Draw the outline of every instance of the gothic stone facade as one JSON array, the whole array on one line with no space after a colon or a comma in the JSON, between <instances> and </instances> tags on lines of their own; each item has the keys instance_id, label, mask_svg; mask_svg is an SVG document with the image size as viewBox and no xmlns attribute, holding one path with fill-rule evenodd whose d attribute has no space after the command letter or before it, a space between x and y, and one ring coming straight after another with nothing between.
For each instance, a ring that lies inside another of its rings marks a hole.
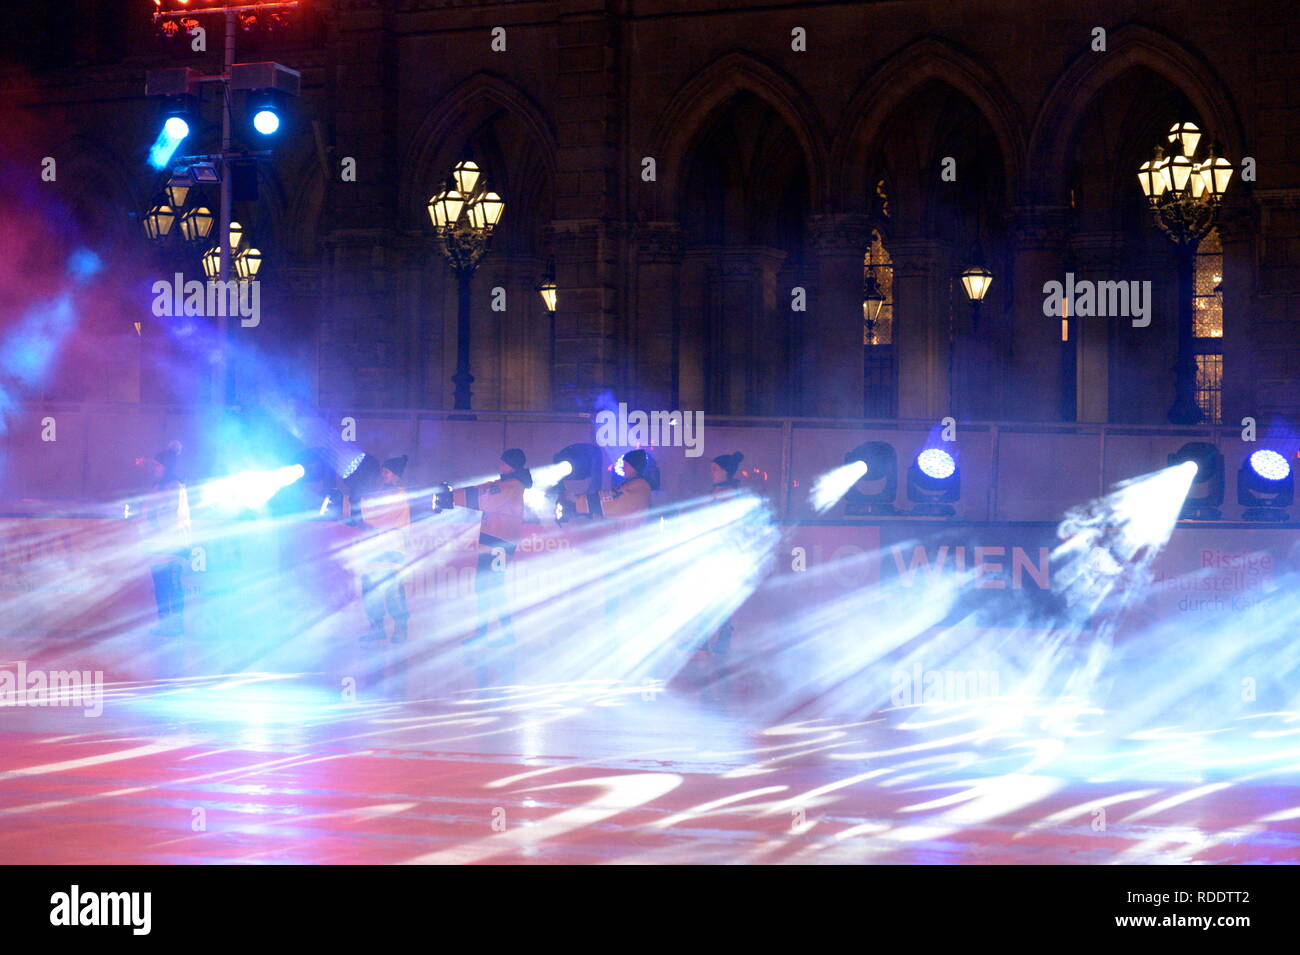
<instances>
[{"instance_id":1,"label":"gothic stone facade","mask_svg":"<svg viewBox=\"0 0 1300 955\"><path fill-rule=\"evenodd\" d=\"M1162 422L1171 397L1176 305L1173 248L1151 224L1134 173L1174 120L1194 120L1235 160L1254 159L1255 182L1234 181L1220 221L1223 418L1295 419L1300 406L1294 375L1300 367L1300 15L1290 3L1091 0L1060 6L1029 0L906 0L795 5L773 0L310 0L286 37L241 36L241 59L277 59L303 72L304 92L261 177L259 200L236 209L266 255L267 326L241 333L329 407L449 408L455 359L456 281L435 251L425 204L459 158L475 157L507 204L501 230L473 283L475 408L588 411L606 393L635 407L703 409L713 414L864 416L863 256L874 233L890 256L892 319L887 364L888 413L901 417ZM215 69L220 38L203 55L157 37L142 0L104 15L104 4L80 4L70 40L46 32L19 78L20 100L60 129L74 217L129 244L143 242L123 212L145 210L160 182L141 162L158 117L142 90L145 68L184 65ZM1042 309L1045 280L1077 277L1153 282L1153 323L1080 317L1066 333ZM117 373L83 386L82 399L168 400L147 359L169 343L146 326L136 373L118 330L101 329ZM977 315L953 279L978 242L996 280ZM535 289L553 267L561 306L549 315ZM245 372L238 387L254 401L260 376Z\"/></svg>"}]
</instances>

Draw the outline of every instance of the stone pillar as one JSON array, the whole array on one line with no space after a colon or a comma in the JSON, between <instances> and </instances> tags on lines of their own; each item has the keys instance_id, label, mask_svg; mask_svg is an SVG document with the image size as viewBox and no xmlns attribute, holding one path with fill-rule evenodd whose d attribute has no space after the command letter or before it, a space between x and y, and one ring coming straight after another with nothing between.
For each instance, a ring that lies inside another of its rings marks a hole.
<instances>
[{"instance_id":1,"label":"stone pillar","mask_svg":"<svg viewBox=\"0 0 1300 955\"><path fill-rule=\"evenodd\" d=\"M953 302L953 269L951 245L934 239L893 237L887 245L894 267L894 349L899 392L897 405L899 418L936 419L949 412L950 319Z\"/></svg>"},{"instance_id":2,"label":"stone pillar","mask_svg":"<svg viewBox=\"0 0 1300 955\"><path fill-rule=\"evenodd\" d=\"M332 10L327 16L329 31L326 84L336 142L345 143L362 173L355 182L341 183L336 175L327 180L322 220L332 227L324 242L323 306L320 323L319 401L328 406L401 406L407 402L407 333L397 313L391 270L401 264L390 252L395 239L392 183L398 181L386 150L387 138L375 134L376 117L384 113L387 100L387 43L383 5L377 0L353 0Z\"/></svg>"},{"instance_id":3,"label":"stone pillar","mask_svg":"<svg viewBox=\"0 0 1300 955\"><path fill-rule=\"evenodd\" d=\"M555 316L554 362L551 375L553 409L557 411L591 411L597 398L604 392L614 390L618 384L618 342L615 305L615 290L611 283L616 257L609 226L600 222L567 220L554 222L556 274L559 302Z\"/></svg>"},{"instance_id":4,"label":"stone pillar","mask_svg":"<svg viewBox=\"0 0 1300 955\"><path fill-rule=\"evenodd\" d=\"M617 222L619 118L618 33L616 17L604 0L559 0L556 12L559 21L558 72L556 84L557 154L555 243L556 277L561 299L555 320L555 354L552 372L552 400L555 411L590 410L601 393L620 389L623 355L619 350L617 284L623 239Z\"/></svg>"},{"instance_id":5,"label":"stone pillar","mask_svg":"<svg viewBox=\"0 0 1300 955\"><path fill-rule=\"evenodd\" d=\"M1115 329L1115 322L1124 320L1115 317L1085 316L1073 320L1076 338L1077 369L1076 382L1076 420L1083 422L1107 422L1109 418L1110 362L1110 341ZM1122 239L1112 231L1074 233L1069 244L1076 280L1114 281L1123 279L1116 267L1117 255ZM1064 282L1064 274L1057 280Z\"/></svg>"},{"instance_id":6,"label":"stone pillar","mask_svg":"<svg viewBox=\"0 0 1300 955\"><path fill-rule=\"evenodd\" d=\"M864 413L864 358L862 304L863 260L870 241L871 223L867 216L852 214L820 214L809 217L810 280L798 379L803 397L804 416L861 418Z\"/></svg>"},{"instance_id":7,"label":"stone pillar","mask_svg":"<svg viewBox=\"0 0 1300 955\"><path fill-rule=\"evenodd\" d=\"M1256 336L1260 331L1254 327L1257 303L1255 292L1256 235L1261 234L1252 208L1243 201L1233 201L1230 194L1219 214L1218 229L1223 249L1222 300L1224 325L1223 354L1223 424L1238 427L1243 417L1252 415L1262 425L1256 388L1259 372L1256 360Z\"/></svg>"},{"instance_id":8,"label":"stone pillar","mask_svg":"<svg viewBox=\"0 0 1300 955\"><path fill-rule=\"evenodd\" d=\"M393 237L388 230L337 230L325 238L326 257L319 368L319 393L321 403L328 407L400 407L406 403L407 345L404 317L396 311L391 272L400 266L388 246Z\"/></svg>"},{"instance_id":9,"label":"stone pillar","mask_svg":"<svg viewBox=\"0 0 1300 955\"><path fill-rule=\"evenodd\" d=\"M1059 318L1043 315L1044 282L1064 280L1064 258L1067 235L1067 209L1060 206L1022 206L1014 208L1009 217L1012 243L1011 274L1003 290L1010 289L1010 374L1006 380L1003 405L1007 417L1024 420L1049 421L1060 420L1061 387L1060 334Z\"/></svg>"},{"instance_id":10,"label":"stone pillar","mask_svg":"<svg viewBox=\"0 0 1300 955\"><path fill-rule=\"evenodd\" d=\"M706 283L708 304L704 329L706 409L715 414L758 415L775 414L774 382L785 379L784 357L776 329L776 275L786 255L779 250L763 247L731 247L714 249Z\"/></svg>"},{"instance_id":11,"label":"stone pillar","mask_svg":"<svg viewBox=\"0 0 1300 955\"><path fill-rule=\"evenodd\" d=\"M641 224L633 235L636 246L636 303L630 331L630 342L636 377L633 383L633 395L639 407L670 409L681 407L679 365L682 342L679 294L682 281L681 268L684 252L684 235L676 222L654 222Z\"/></svg>"}]
</instances>

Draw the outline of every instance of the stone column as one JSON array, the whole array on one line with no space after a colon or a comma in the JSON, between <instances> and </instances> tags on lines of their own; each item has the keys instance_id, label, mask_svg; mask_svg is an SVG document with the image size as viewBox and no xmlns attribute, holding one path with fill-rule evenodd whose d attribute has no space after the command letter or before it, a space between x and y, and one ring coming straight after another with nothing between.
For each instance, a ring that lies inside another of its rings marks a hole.
<instances>
[{"instance_id":1,"label":"stone column","mask_svg":"<svg viewBox=\"0 0 1300 955\"><path fill-rule=\"evenodd\" d=\"M1110 346L1111 336L1115 331L1115 322L1124 320L1112 317L1086 316L1073 319L1076 338L1077 369L1076 382L1076 419L1082 422L1105 422L1109 421ZM1116 268L1117 256L1122 240L1120 236L1108 231L1077 233L1071 236L1069 244L1076 280L1113 281L1125 279ZM1064 274L1057 280L1064 282Z\"/></svg>"},{"instance_id":2,"label":"stone column","mask_svg":"<svg viewBox=\"0 0 1300 955\"><path fill-rule=\"evenodd\" d=\"M635 312L632 316L630 342L635 372L633 395L639 407L669 409L681 407L680 383L681 313L679 302L685 236L676 222L652 222L639 225L634 233L636 248L636 280Z\"/></svg>"},{"instance_id":3,"label":"stone column","mask_svg":"<svg viewBox=\"0 0 1300 955\"><path fill-rule=\"evenodd\" d=\"M820 214L809 217L809 283L798 383L803 395L804 416L861 418L864 413L864 367L862 301L863 261L870 239L871 223L867 216L852 214Z\"/></svg>"},{"instance_id":4,"label":"stone column","mask_svg":"<svg viewBox=\"0 0 1300 955\"><path fill-rule=\"evenodd\" d=\"M341 183L335 175L327 180L323 220L331 225L325 243L322 283L323 307L320 322L319 400L328 407L401 406L408 402L407 330L397 312L391 270L401 264L400 253L394 258L393 195L391 184L397 181L383 135L376 135L377 118L384 114L387 98L387 35L384 30L384 9L379 0L353 0L327 13L329 55L326 82L336 142L346 143L361 173L356 182Z\"/></svg>"},{"instance_id":5,"label":"stone column","mask_svg":"<svg viewBox=\"0 0 1300 955\"><path fill-rule=\"evenodd\" d=\"M1004 409L1007 417L1025 420L1051 421L1060 419L1061 375L1059 318L1043 315L1043 284L1050 280L1063 281L1065 244L1067 237L1067 209L1060 206L1021 206L1013 209L1009 217L1012 245L1010 281L1002 287L1009 290L1011 323L1010 374L1005 383Z\"/></svg>"},{"instance_id":6,"label":"stone column","mask_svg":"<svg viewBox=\"0 0 1300 955\"><path fill-rule=\"evenodd\" d=\"M893 237L887 245L894 267L894 349L899 392L897 405L899 418L935 419L949 412L950 313L953 306L953 269L951 245L934 239Z\"/></svg>"},{"instance_id":7,"label":"stone column","mask_svg":"<svg viewBox=\"0 0 1300 955\"><path fill-rule=\"evenodd\" d=\"M559 292L559 303L555 316L554 362L551 375L553 409L559 411L590 411L601 394L616 388L619 356L615 306L617 290L611 285L616 255L609 226L595 221L564 220L553 222L557 285Z\"/></svg>"},{"instance_id":8,"label":"stone column","mask_svg":"<svg viewBox=\"0 0 1300 955\"><path fill-rule=\"evenodd\" d=\"M552 372L552 404L556 411L591 410L600 393L619 389L625 355L620 351L617 288L623 238L617 221L619 120L618 19L604 0L559 0L555 11L559 21L558 70L556 83L557 153L555 243L556 277L561 296L555 319L555 354Z\"/></svg>"},{"instance_id":9,"label":"stone column","mask_svg":"<svg viewBox=\"0 0 1300 955\"><path fill-rule=\"evenodd\" d=\"M708 399L706 407L712 414L761 415L775 413L774 383L782 380L785 373L782 349L776 338L776 274L785 257L782 251L764 247L730 247L715 249L707 280L708 305L704 335L706 343L705 382Z\"/></svg>"},{"instance_id":10,"label":"stone column","mask_svg":"<svg viewBox=\"0 0 1300 955\"><path fill-rule=\"evenodd\" d=\"M1223 249L1222 296L1224 335L1222 342L1223 358L1223 424L1238 427L1243 417L1252 415L1262 425L1256 388L1259 372L1256 360L1256 337L1260 331L1254 326L1257 303L1255 292L1256 235L1260 234L1259 225L1253 209L1243 200L1233 201L1230 193L1219 213L1218 229ZM1294 194L1294 206L1300 207L1300 191Z\"/></svg>"}]
</instances>

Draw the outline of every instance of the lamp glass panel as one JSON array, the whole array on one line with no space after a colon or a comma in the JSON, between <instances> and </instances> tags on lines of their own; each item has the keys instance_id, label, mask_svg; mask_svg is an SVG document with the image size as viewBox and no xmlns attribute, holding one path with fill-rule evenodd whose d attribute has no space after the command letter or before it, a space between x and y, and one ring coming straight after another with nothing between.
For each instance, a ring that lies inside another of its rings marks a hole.
<instances>
[{"instance_id":1,"label":"lamp glass panel","mask_svg":"<svg viewBox=\"0 0 1300 955\"><path fill-rule=\"evenodd\" d=\"M482 172L474 161L466 160L456 165L453 170L453 177L456 183L457 190L464 196L472 196Z\"/></svg>"},{"instance_id":2,"label":"lamp glass panel","mask_svg":"<svg viewBox=\"0 0 1300 955\"><path fill-rule=\"evenodd\" d=\"M504 209L504 202L499 195L494 192L489 192L481 199L481 204L484 208L484 215L488 228L495 227L501 219Z\"/></svg>"}]
</instances>

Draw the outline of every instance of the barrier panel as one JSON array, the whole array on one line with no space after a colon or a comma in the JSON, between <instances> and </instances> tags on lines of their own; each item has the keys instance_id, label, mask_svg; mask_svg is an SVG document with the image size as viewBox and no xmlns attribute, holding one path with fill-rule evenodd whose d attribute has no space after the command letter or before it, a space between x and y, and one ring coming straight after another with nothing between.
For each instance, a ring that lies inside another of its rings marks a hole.
<instances>
[{"instance_id":1,"label":"barrier panel","mask_svg":"<svg viewBox=\"0 0 1300 955\"><path fill-rule=\"evenodd\" d=\"M1022 598L1018 608L1053 609L1051 551L1058 544L1056 526L1050 523L895 521L784 524L769 578L735 615L738 641L747 627L827 605L867 589L888 587L892 599L909 600L942 573L969 574L971 592L991 595L984 607L996 609L1000 593ZM191 557L184 574L188 633L282 640L332 637L364 629L358 578L366 558L363 533L333 521L196 522ZM142 549L137 523L129 520L0 518L0 588L5 604L0 631L33 636L116 634L153 623L150 558ZM1192 629L1213 629L1278 592L1283 576L1300 571L1300 538L1296 526L1178 525L1125 618L1124 630L1175 620ZM431 626L450 637L462 623L446 615L471 616L475 605L476 517L461 509L412 524L406 580L414 637ZM515 606L534 605L599 578L602 539L579 525L539 526L523 540L506 578ZM637 533L656 534L653 521ZM799 577L798 587L775 586Z\"/></svg>"}]
</instances>

